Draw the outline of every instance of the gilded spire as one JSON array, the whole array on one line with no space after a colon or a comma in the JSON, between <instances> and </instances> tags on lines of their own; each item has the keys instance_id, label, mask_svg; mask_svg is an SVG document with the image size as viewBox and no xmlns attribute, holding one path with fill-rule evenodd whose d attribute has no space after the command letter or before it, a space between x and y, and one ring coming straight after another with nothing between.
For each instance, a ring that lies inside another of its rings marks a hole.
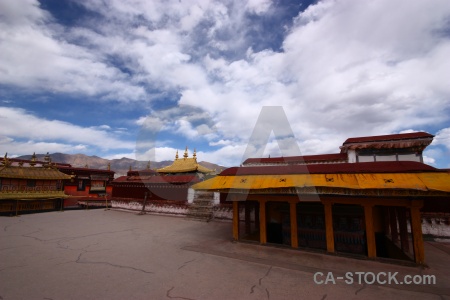
<instances>
[{"instance_id":1,"label":"gilded spire","mask_svg":"<svg viewBox=\"0 0 450 300\"><path fill-rule=\"evenodd\" d=\"M175 159L176 160L179 158L178 151L177 149Z\"/></svg>"},{"instance_id":2,"label":"gilded spire","mask_svg":"<svg viewBox=\"0 0 450 300\"><path fill-rule=\"evenodd\" d=\"M147 166L147 170L150 170L151 168L151 161L148 161Z\"/></svg>"},{"instance_id":3,"label":"gilded spire","mask_svg":"<svg viewBox=\"0 0 450 300\"><path fill-rule=\"evenodd\" d=\"M6 168L7 167L11 165L11 163L7 156L7 152L6 152L4 157L3 164Z\"/></svg>"},{"instance_id":4,"label":"gilded spire","mask_svg":"<svg viewBox=\"0 0 450 300\"><path fill-rule=\"evenodd\" d=\"M185 151L183 156L184 158L188 158L188 148L186 145Z\"/></svg>"},{"instance_id":5,"label":"gilded spire","mask_svg":"<svg viewBox=\"0 0 450 300\"><path fill-rule=\"evenodd\" d=\"M111 164L112 163L108 162L107 169L109 172L111 169Z\"/></svg>"},{"instance_id":6,"label":"gilded spire","mask_svg":"<svg viewBox=\"0 0 450 300\"><path fill-rule=\"evenodd\" d=\"M130 164L129 168L129 171L132 171L132 166Z\"/></svg>"},{"instance_id":7,"label":"gilded spire","mask_svg":"<svg viewBox=\"0 0 450 300\"><path fill-rule=\"evenodd\" d=\"M33 167L36 165L36 157L35 152L34 152L31 159L30 166Z\"/></svg>"},{"instance_id":8,"label":"gilded spire","mask_svg":"<svg viewBox=\"0 0 450 300\"><path fill-rule=\"evenodd\" d=\"M51 164L51 159L49 155L49 153L48 151L44 158L45 163L44 166L44 167L49 168L51 168L52 162Z\"/></svg>"},{"instance_id":9,"label":"gilded spire","mask_svg":"<svg viewBox=\"0 0 450 300\"><path fill-rule=\"evenodd\" d=\"M193 158L196 159L196 150L194 147Z\"/></svg>"}]
</instances>

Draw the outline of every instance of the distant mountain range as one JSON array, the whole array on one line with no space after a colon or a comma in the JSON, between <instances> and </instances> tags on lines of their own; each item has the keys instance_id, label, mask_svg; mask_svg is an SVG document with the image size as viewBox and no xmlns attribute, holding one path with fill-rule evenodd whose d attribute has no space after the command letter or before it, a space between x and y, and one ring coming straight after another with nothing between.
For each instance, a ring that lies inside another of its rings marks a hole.
<instances>
[{"instance_id":1,"label":"distant mountain range","mask_svg":"<svg viewBox=\"0 0 450 300\"><path fill-rule=\"evenodd\" d=\"M133 159L125 158L108 160L97 156L89 156L82 154L74 154L54 153L49 155L51 158L52 162L69 164L73 167L87 167L95 169L107 169L109 162L110 164L111 170L116 172L115 177L125 175L131 166L132 170L142 170L147 168L148 161L138 161ZM165 161L157 162L151 161L150 166L151 169L155 170L172 164L174 161ZM208 162L203 161L198 163L205 167L220 172L220 170L227 168L222 166ZM46 154L36 154L36 160L43 161ZM16 158L21 159L30 160L32 155L24 155Z\"/></svg>"}]
</instances>

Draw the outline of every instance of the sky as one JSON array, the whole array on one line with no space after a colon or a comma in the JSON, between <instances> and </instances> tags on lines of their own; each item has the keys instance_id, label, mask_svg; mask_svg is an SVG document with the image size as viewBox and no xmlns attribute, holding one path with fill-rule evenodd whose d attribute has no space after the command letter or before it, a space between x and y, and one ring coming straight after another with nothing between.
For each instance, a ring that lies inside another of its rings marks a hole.
<instances>
[{"instance_id":1,"label":"sky","mask_svg":"<svg viewBox=\"0 0 450 300\"><path fill-rule=\"evenodd\" d=\"M188 146L190 157L195 147L199 161L207 161L226 166L238 166L246 157L287 155L337 153L346 138L418 131L425 131L436 136L424 153L426 163L441 168L450 168L450 2L446 0L375 0L371 1L349 0L300 1L278 0L175 0L2 0L0 4L0 149L11 157L46 152L79 153L111 159L125 157L142 160L173 160L178 149L180 156ZM248 142L258 134L261 112L274 109L273 119L279 117L286 130L274 129L272 134L258 145ZM292 140L298 146L280 150L279 143Z\"/></svg>"}]
</instances>

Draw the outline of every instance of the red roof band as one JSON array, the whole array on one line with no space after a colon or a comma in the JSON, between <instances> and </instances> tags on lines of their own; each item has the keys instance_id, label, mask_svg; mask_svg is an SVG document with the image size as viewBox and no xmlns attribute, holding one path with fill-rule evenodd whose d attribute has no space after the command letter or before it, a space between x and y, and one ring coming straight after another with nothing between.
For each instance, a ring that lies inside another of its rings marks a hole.
<instances>
[{"instance_id":1,"label":"red roof band","mask_svg":"<svg viewBox=\"0 0 450 300\"><path fill-rule=\"evenodd\" d=\"M246 175L273 175L296 174L320 174L343 173L391 173L414 172L445 172L447 171L437 169L431 166L422 163L410 161L395 161L393 162L373 162L351 163L322 164L302 165L272 166L233 167L223 171L218 175L223 176Z\"/></svg>"},{"instance_id":2,"label":"red roof band","mask_svg":"<svg viewBox=\"0 0 450 300\"><path fill-rule=\"evenodd\" d=\"M414 132L412 133L393 134L389 135L372 136L362 137L358 137L348 138L343 144L343 145L353 143L374 142L386 141L403 140L409 139L426 138L432 138L435 136L425 132Z\"/></svg>"},{"instance_id":3,"label":"red roof band","mask_svg":"<svg viewBox=\"0 0 450 300\"><path fill-rule=\"evenodd\" d=\"M318 161L316 162L325 161L346 161L348 156L344 153L336 153L334 154L311 155L299 156L282 157L262 158L248 158L242 163L244 164L271 163L280 163L278 164L287 163L285 164L294 163L311 162Z\"/></svg>"}]
</instances>

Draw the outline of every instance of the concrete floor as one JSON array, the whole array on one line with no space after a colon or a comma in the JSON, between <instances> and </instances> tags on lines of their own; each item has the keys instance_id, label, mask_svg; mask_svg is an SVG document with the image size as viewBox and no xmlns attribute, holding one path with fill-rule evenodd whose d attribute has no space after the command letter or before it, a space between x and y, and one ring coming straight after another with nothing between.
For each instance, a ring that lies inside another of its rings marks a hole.
<instances>
[{"instance_id":1,"label":"concrete floor","mask_svg":"<svg viewBox=\"0 0 450 300\"><path fill-rule=\"evenodd\" d=\"M231 242L231 222L198 222L176 217L139 214L121 211L97 209L98 210L55 212L0 218L0 300L13 299L270 299L450 299L450 249L448 244L429 242L425 244L426 257L429 267L425 269L294 250ZM335 277L356 271L385 272L399 272L397 278L402 279L402 275L431 274L436 276L436 285L419 285L347 284L342 280L336 280L336 284L314 284L315 272L332 273Z\"/></svg>"}]
</instances>

